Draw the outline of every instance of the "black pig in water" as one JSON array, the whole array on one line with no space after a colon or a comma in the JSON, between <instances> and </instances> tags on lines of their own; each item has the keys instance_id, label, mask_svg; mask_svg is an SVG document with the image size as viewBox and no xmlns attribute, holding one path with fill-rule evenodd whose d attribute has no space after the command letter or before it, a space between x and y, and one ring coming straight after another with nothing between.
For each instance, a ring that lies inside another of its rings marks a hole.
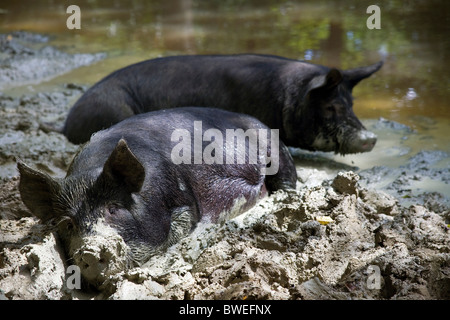
<instances>
[{"instance_id":1,"label":"black pig in water","mask_svg":"<svg viewBox=\"0 0 450 320\"><path fill-rule=\"evenodd\" d=\"M244 55L199 55L166 57L149 60L129 66L114 72L90 88L71 108L62 131L72 143L82 143L87 141L94 132L108 127L132 115L160 109L188 106L214 107L251 115L257 118L271 128L280 129L280 138L286 145L310 150L331 151L342 154L358 153L371 151L376 142L376 135L366 130L352 110L352 89L361 80L368 77L381 68L382 62L365 67L341 71L337 69L276 56L248 54Z\"/></svg>"},{"instance_id":2,"label":"black pig in water","mask_svg":"<svg viewBox=\"0 0 450 320\"><path fill-rule=\"evenodd\" d=\"M59 225L58 232L64 244L66 253L80 268L83 275L90 283L101 284L107 276L131 264L141 264L157 251L168 247L194 228L197 222L205 220L214 222L229 218L250 208L265 194L280 189L295 188L297 176L293 161L286 147L278 138L278 130L271 130L253 117L218 109L189 107L158 111L137 115L123 121L108 129L96 133L86 145L82 147L72 162L64 179L55 179L18 161L20 176L19 188L22 200L34 215L44 221L53 221Z\"/></svg>"}]
</instances>

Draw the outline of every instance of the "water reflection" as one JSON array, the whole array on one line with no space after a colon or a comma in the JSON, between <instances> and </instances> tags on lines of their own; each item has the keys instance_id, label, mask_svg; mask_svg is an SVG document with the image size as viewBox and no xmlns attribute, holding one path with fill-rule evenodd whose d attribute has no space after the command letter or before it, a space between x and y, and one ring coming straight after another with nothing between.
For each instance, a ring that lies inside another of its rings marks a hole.
<instances>
[{"instance_id":1,"label":"water reflection","mask_svg":"<svg viewBox=\"0 0 450 320\"><path fill-rule=\"evenodd\" d=\"M409 101L413 100L419 97L418 96L418 95L414 89L415 88L408 88L408 91L405 96L405 99Z\"/></svg>"}]
</instances>

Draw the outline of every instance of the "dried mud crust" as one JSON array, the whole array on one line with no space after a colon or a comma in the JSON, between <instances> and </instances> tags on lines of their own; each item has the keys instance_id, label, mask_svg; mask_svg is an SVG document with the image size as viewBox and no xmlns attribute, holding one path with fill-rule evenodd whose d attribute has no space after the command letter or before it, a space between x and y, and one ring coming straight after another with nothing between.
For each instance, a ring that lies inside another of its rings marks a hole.
<instances>
[{"instance_id":1,"label":"dried mud crust","mask_svg":"<svg viewBox=\"0 0 450 320\"><path fill-rule=\"evenodd\" d=\"M414 155L406 165L400 168L376 167L356 174L347 170L332 173L321 170L297 167L299 177L296 190L275 193L244 214L221 225L200 224L194 232L141 267L120 271L108 276L97 289L68 289L67 261L53 227L44 225L32 217L21 201L18 189L17 157L55 177L62 177L78 148L58 133L42 131L42 122L51 122L60 127L70 107L86 89L71 83L51 91L15 96L0 92L0 299L300 299L450 299L449 199L440 193L410 192L415 182L428 179L449 183L450 169L433 165L449 156L442 151L424 151ZM0 59L23 61L33 51L40 60L49 58L36 52L40 47L39 37L12 35L21 39L20 46L0 37L2 52ZM380 271L376 288L369 283L374 270ZM15 82L11 79L11 85L21 85L26 79ZM9 72L1 69L0 79ZM25 43L35 41L37 48ZM42 74L33 80L45 78Z\"/></svg>"}]
</instances>

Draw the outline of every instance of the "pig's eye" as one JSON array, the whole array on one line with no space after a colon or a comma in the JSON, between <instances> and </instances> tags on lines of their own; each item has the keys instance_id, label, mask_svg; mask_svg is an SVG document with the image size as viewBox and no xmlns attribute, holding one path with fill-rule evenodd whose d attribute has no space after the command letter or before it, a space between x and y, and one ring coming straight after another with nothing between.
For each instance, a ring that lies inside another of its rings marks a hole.
<instances>
[{"instance_id":1,"label":"pig's eye","mask_svg":"<svg viewBox=\"0 0 450 320\"><path fill-rule=\"evenodd\" d=\"M111 205L106 208L106 214L110 216L122 216L126 215L127 211L127 210L119 206L115 205Z\"/></svg>"},{"instance_id":2,"label":"pig's eye","mask_svg":"<svg viewBox=\"0 0 450 320\"><path fill-rule=\"evenodd\" d=\"M74 231L75 227L72 221L73 220L66 218L68 219L64 219L58 223L59 230L63 232L70 232Z\"/></svg>"},{"instance_id":3,"label":"pig's eye","mask_svg":"<svg viewBox=\"0 0 450 320\"><path fill-rule=\"evenodd\" d=\"M116 216L120 213L120 209L118 207L114 206L110 206L106 208L106 212L107 214L112 216Z\"/></svg>"},{"instance_id":4,"label":"pig's eye","mask_svg":"<svg viewBox=\"0 0 450 320\"><path fill-rule=\"evenodd\" d=\"M66 223L66 228L68 231L72 231L74 228L73 223L69 221L69 222Z\"/></svg>"},{"instance_id":5,"label":"pig's eye","mask_svg":"<svg viewBox=\"0 0 450 320\"><path fill-rule=\"evenodd\" d=\"M106 221L109 223L116 224L120 224L124 222L126 220L131 218L130 212L125 208L121 206L113 205L105 207L105 213L104 211Z\"/></svg>"}]
</instances>

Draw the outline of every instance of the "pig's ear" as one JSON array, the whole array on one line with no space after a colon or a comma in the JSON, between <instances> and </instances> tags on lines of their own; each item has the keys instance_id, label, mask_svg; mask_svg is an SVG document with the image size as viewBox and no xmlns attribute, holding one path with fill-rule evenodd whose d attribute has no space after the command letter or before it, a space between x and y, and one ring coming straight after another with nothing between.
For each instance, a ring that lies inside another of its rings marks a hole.
<instances>
[{"instance_id":1,"label":"pig's ear","mask_svg":"<svg viewBox=\"0 0 450 320\"><path fill-rule=\"evenodd\" d=\"M308 93L310 96L317 95L321 95L325 93L325 92L329 92L335 90L340 83L342 82L343 78L343 74L337 69L332 68L327 74L317 76L312 79L309 84Z\"/></svg>"},{"instance_id":2,"label":"pig's ear","mask_svg":"<svg viewBox=\"0 0 450 320\"><path fill-rule=\"evenodd\" d=\"M383 64L383 61L381 61L369 66L356 68L343 71L344 79L346 83L348 83L350 88L352 88L362 80L370 76L381 68Z\"/></svg>"},{"instance_id":3,"label":"pig's ear","mask_svg":"<svg viewBox=\"0 0 450 320\"><path fill-rule=\"evenodd\" d=\"M26 206L35 216L44 221L54 218L55 214L53 210L53 204L52 200L59 189L59 185L56 181L46 174L33 169L22 162L19 159L17 164L20 175L19 189L22 200Z\"/></svg>"},{"instance_id":4,"label":"pig's ear","mask_svg":"<svg viewBox=\"0 0 450 320\"><path fill-rule=\"evenodd\" d=\"M114 180L114 181L125 185L130 193L141 191L142 186L145 178L145 170L143 166L129 148L125 140L121 139L118 143L105 164L103 170L103 174L105 178Z\"/></svg>"}]
</instances>

